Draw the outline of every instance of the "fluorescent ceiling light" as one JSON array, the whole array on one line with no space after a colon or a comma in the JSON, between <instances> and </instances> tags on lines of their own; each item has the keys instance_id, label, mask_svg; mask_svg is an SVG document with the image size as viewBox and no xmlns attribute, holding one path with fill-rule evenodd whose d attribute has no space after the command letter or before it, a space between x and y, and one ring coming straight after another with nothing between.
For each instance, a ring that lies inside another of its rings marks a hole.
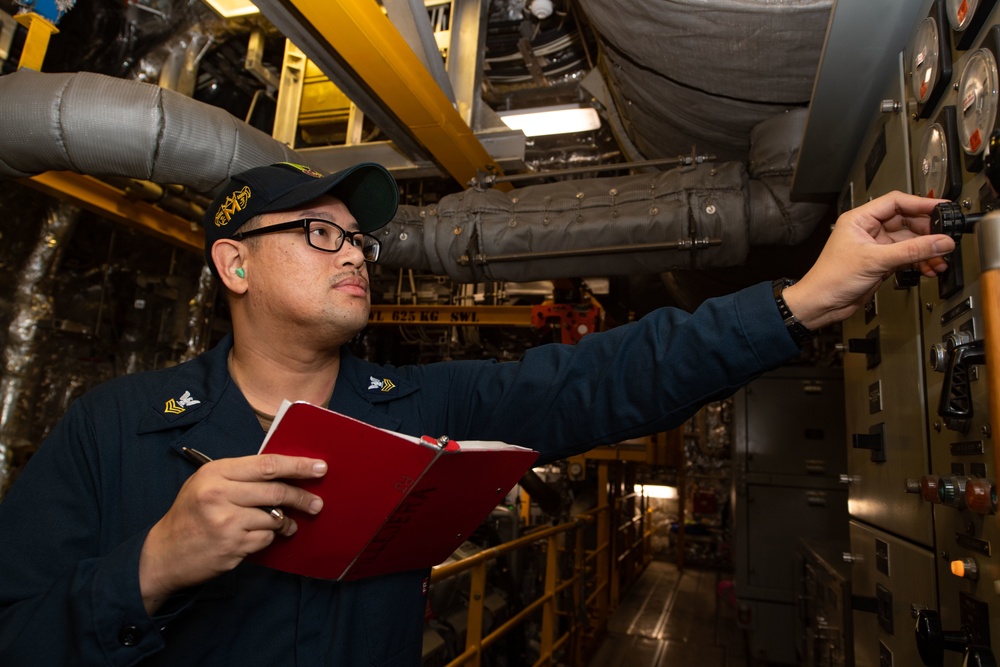
<instances>
[{"instance_id":1,"label":"fluorescent ceiling light","mask_svg":"<svg viewBox=\"0 0 1000 667\"><path fill-rule=\"evenodd\" d=\"M208 5L220 15L225 18L234 18L259 13L259 9L249 0L204 0Z\"/></svg>"},{"instance_id":2,"label":"fluorescent ceiling light","mask_svg":"<svg viewBox=\"0 0 1000 667\"><path fill-rule=\"evenodd\" d=\"M600 128L600 119L596 109L588 107L582 108L578 105L559 105L539 108L497 112L501 119L510 129L521 130L527 137L569 133L593 130Z\"/></svg>"},{"instance_id":3,"label":"fluorescent ceiling light","mask_svg":"<svg viewBox=\"0 0 1000 667\"><path fill-rule=\"evenodd\" d=\"M677 488L672 486L656 485L637 485L633 487L634 493L644 493L648 498L675 499L679 497Z\"/></svg>"}]
</instances>

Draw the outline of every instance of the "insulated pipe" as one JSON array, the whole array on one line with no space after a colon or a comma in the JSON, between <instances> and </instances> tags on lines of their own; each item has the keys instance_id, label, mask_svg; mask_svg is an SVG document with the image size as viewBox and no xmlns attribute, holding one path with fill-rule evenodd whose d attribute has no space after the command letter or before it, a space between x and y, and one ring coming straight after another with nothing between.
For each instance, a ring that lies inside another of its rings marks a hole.
<instances>
[{"instance_id":1,"label":"insulated pipe","mask_svg":"<svg viewBox=\"0 0 1000 667\"><path fill-rule=\"evenodd\" d=\"M522 282L540 279L662 272L686 268L728 267L743 264L750 244L797 244L809 234L825 213L826 205L791 203L788 192L806 117L805 108L764 120L751 132L750 171L741 163L701 164L632 176L574 180L531 186L507 192L473 189L445 197L432 207L401 206L395 219L379 232L383 245L383 263L389 267L425 270L463 282L502 280ZM90 73L45 74L25 70L0 79L0 179L24 177L52 170L68 170L99 177L125 177L183 186L212 195L234 172L278 161L302 161L294 151L222 110L153 85ZM630 251L641 246L661 247L665 250ZM515 256L524 261L490 261Z\"/></svg>"},{"instance_id":2,"label":"insulated pipe","mask_svg":"<svg viewBox=\"0 0 1000 667\"><path fill-rule=\"evenodd\" d=\"M980 282L986 361L989 420L995 424L1000 416L1000 212L994 211L984 215L977 225L976 231L978 239L980 260ZM1000 478L1000 446L993 445L993 473L994 485Z\"/></svg>"},{"instance_id":3,"label":"insulated pipe","mask_svg":"<svg viewBox=\"0 0 1000 667\"><path fill-rule=\"evenodd\" d=\"M750 245L793 245L803 241L825 215L828 206L790 201L789 189L806 117L805 109L777 115L758 125L751 134L750 171L739 162L693 164L666 171L614 177L573 180L526 187L509 192L473 189L446 197L429 207L402 206L393 221L377 233L384 244L381 262L388 266L423 270L465 283L492 280L523 282L545 279L643 273L738 266L744 263Z\"/></svg>"},{"instance_id":4,"label":"insulated pipe","mask_svg":"<svg viewBox=\"0 0 1000 667\"><path fill-rule=\"evenodd\" d=\"M296 152L223 110L151 84L90 73L44 73L24 69L0 78L0 139L0 178L20 178L52 170L67 170L98 177L115 176L151 180L163 184L180 183L202 193L214 193L233 174L252 167L280 161L302 161Z\"/></svg>"}]
</instances>

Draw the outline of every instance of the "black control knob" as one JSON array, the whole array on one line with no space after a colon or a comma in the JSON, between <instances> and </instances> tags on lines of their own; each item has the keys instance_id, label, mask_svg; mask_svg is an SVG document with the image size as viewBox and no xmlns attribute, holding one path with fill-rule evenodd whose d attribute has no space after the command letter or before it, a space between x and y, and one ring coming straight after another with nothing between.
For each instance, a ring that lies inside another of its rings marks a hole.
<instances>
[{"instance_id":1,"label":"black control knob","mask_svg":"<svg viewBox=\"0 0 1000 667\"><path fill-rule=\"evenodd\" d=\"M951 348L939 399L938 414L944 418L947 428L964 433L968 429L973 413L973 406L970 367L979 364L985 364L986 360L985 342L980 339L957 345ZM951 347L951 341L947 341L946 348Z\"/></svg>"},{"instance_id":2,"label":"black control knob","mask_svg":"<svg viewBox=\"0 0 1000 667\"><path fill-rule=\"evenodd\" d=\"M961 240L963 234L972 232L976 223L982 218L983 213L965 215L961 210L961 206L953 202L945 202L936 206L932 212L930 218L931 232L937 234L945 234L951 236L956 242Z\"/></svg>"},{"instance_id":3,"label":"black control knob","mask_svg":"<svg viewBox=\"0 0 1000 667\"><path fill-rule=\"evenodd\" d=\"M923 663L927 667L943 667L944 650L963 652L970 646L970 636L964 631L943 631L941 624L940 615L935 611L923 609L918 612L915 629L917 649Z\"/></svg>"},{"instance_id":4,"label":"black control knob","mask_svg":"<svg viewBox=\"0 0 1000 667\"><path fill-rule=\"evenodd\" d=\"M920 285L921 273L916 269L908 268L897 270L894 275L894 289L906 289Z\"/></svg>"}]
</instances>

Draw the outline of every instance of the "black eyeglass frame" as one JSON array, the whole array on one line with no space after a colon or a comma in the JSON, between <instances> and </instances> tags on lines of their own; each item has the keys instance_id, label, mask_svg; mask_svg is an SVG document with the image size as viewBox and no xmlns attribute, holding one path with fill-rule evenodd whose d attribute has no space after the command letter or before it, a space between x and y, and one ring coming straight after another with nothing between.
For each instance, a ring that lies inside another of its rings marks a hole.
<instances>
[{"instance_id":1,"label":"black eyeglass frame","mask_svg":"<svg viewBox=\"0 0 1000 667\"><path fill-rule=\"evenodd\" d=\"M349 231L326 219L304 218L234 234L232 238L238 241L255 236L292 230L300 228L304 231L308 245L318 251L334 253L339 252L343 247L344 242L347 238L351 238L351 245L365 253L364 239L369 239L371 244L369 248L375 255L371 258L365 257L365 261L371 263L377 262L380 252L380 241L373 235L359 231ZM331 249L319 247L313 244L310 232L310 227L312 222L316 222L333 227L341 232L340 241L336 248ZM363 238L356 243L354 239L359 236Z\"/></svg>"}]
</instances>

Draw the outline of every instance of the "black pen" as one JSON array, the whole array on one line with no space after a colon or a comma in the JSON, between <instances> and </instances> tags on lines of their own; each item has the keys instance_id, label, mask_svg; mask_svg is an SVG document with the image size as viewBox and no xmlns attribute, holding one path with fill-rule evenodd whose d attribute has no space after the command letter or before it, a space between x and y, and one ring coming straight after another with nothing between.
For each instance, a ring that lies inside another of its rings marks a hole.
<instances>
[{"instance_id":1,"label":"black pen","mask_svg":"<svg viewBox=\"0 0 1000 667\"><path fill-rule=\"evenodd\" d=\"M195 449L187 447L182 447L181 450L185 457L199 467L207 463L212 462L213 459L205 454ZM279 521L284 518L283 512L280 508L274 507L261 507L260 509L266 512Z\"/></svg>"}]
</instances>

